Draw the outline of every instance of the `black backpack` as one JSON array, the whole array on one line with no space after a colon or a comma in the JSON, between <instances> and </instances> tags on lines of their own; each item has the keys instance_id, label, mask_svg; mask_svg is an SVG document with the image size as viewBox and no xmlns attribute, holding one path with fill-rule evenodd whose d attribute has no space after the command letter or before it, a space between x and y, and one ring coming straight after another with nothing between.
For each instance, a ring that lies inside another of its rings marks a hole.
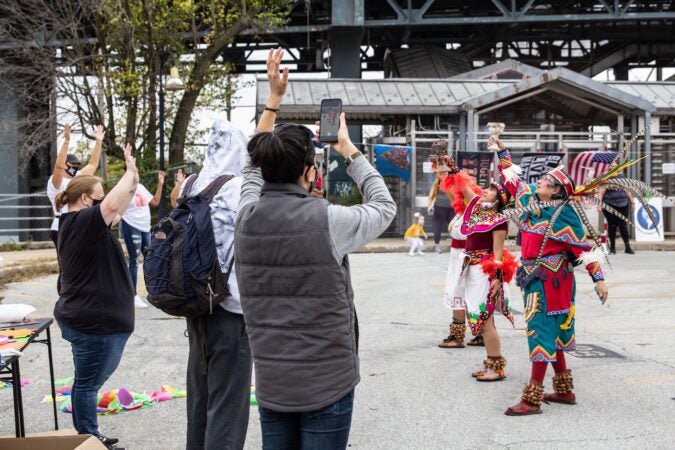
<instances>
[{"instance_id":1,"label":"black backpack","mask_svg":"<svg viewBox=\"0 0 675 450\"><path fill-rule=\"evenodd\" d=\"M230 175L224 175L217 178L198 194L193 196L187 196L198 176L192 175L186 182L183 196L178 200L178 204L167 217L161 219L153 231L151 242L144 254L143 272L148 293L148 302L171 316L194 317L212 313L214 306L229 295L227 284L232 266L231 261L226 275L220 269L209 205L211 200L225 183L234 177Z\"/></svg>"}]
</instances>

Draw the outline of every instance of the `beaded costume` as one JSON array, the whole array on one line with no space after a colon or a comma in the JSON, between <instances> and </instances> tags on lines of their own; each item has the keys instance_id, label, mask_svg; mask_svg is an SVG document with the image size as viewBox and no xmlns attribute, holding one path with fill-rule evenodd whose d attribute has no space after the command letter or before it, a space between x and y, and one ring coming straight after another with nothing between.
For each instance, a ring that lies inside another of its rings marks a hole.
<instances>
[{"instance_id":1,"label":"beaded costume","mask_svg":"<svg viewBox=\"0 0 675 450\"><path fill-rule=\"evenodd\" d=\"M575 309L575 282L573 269L578 258L591 250L581 219L572 205L564 205L562 209L549 206L534 208L538 201L534 184L527 184L506 174L505 170L512 166L511 158L507 149L499 151L499 169L506 187L515 198L517 209L530 211L523 212L518 218L520 226L521 264L517 274L517 284L522 290L525 304L524 317L527 323L527 334L531 361L551 362L556 361L556 350L571 351L575 349L574 317ZM594 282L604 279L599 263L594 261L586 265L586 269ZM550 227L554 214L553 227Z\"/></svg>"}]
</instances>

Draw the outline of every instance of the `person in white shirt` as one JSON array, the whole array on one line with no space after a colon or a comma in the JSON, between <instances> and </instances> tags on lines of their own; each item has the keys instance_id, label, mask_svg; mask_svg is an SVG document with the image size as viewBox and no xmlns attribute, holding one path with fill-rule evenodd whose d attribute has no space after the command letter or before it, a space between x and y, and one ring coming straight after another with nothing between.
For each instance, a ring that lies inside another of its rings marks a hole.
<instances>
[{"instance_id":1,"label":"person in white shirt","mask_svg":"<svg viewBox=\"0 0 675 450\"><path fill-rule=\"evenodd\" d=\"M49 179L47 185L47 195L52 206L55 217L52 222L50 236L55 246L57 241L58 221L60 214L68 212L66 204L60 212L56 210L55 203L55 198L58 193L64 191L71 180L78 175L94 175L98 167L99 163L103 140L105 133L102 125L99 125L94 129L95 145L90 158L88 164L80 170L80 162L76 155L68 153L71 129L70 124L64 124L64 141L57 155L52 175Z\"/></svg>"},{"instance_id":2,"label":"person in white shirt","mask_svg":"<svg viewBox=\"0 0 675 450\"><path fill-rule=\"evenodd\" d=\"M129 262L129 270L134 290L135 296L134 303L136 308L147 308L148 306L144 301L137 293L138 259L143 249L150 245L151 233L151 217L150 206L156 206L159 204L166 173L165 171L159 171L157 188L154 196L140 183L138 183L135 193L127 209L122 217L120 224L120 229L127 250Z\"/></svg>"}]
</instances>

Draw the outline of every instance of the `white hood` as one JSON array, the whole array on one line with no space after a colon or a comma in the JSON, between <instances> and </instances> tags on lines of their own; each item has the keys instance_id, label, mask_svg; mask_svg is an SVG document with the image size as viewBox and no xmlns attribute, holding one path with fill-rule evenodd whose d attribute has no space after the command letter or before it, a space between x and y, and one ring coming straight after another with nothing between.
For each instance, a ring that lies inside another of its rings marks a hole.
<instances>
[{"instance_id":1,"label":"white hood","mask_svg":"<svg viewBox=\"0 0 675 450\"><path fill-rule=\"evenodd\" d=\"M189 194L195 195L208 186L209 183L221 175L235 175L235 178L227 182L213 198L210 204L212 221L221 270L225 273L232 260L233 255L232 244L234 240L234 229L239 203L242 180L241 176L246 160L248 139L242 131L226 120L216 120L212 126L202 169ZM221 305L230 312L242 314L239 298L239 293L233 266L228 284L232 296L227 298Z\"/></svg>"}]
</instances>

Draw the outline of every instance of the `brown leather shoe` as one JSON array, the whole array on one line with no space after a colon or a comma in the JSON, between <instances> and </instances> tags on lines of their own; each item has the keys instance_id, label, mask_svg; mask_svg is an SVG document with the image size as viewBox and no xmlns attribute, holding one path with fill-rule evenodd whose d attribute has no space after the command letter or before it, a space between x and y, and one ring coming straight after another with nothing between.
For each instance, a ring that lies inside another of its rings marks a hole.
<instances>
[{"instance_id":1,"label":"brown leather shoe","mask_svg":"<svg viewBox=\"0 0 675 450\"><path fill-rule=\"evenodd\" d=\"M512 407L508 407L504 414L511 416L522 416L542 413L540 407L544 396L543 387L541 384L535 382L531 382L526 384L521 395L521 401Z\"/></svg>"},{"instance_id":2,"label":"brown leather shoe","mask_svg":"<svg viewBox=\"0 0 675 450\"><path fill-rule=\"evenodd\" d=\"M540 406L531 404L522 400L505 411L505 415L514 416L520 416L538 414L542 413Z\"/></svg>"},{"instance_id":3,"label":"brown leather shoe","mask_svg":"<svg viewBox=\"0 0 675 450\"><path fill-rule=\"evenodd\" d=\"M574 388L572 375L570 369L555 374L553 378L553 386L554 392L544 395L543 401L547 403L558 403L572 405L576 404L576 398L572 388Z\"/></svg>"},{"instance_id":4,"label":"brown leather shoe","mask_svg":"<svg viewBox=\"0 0 675 450\"><path fill-rule=\"evenodd\" d=\"M576 398L574 392L570 391L565 393L548 393L544 395L543 402L548 403L556 403L572 405L576 405Z\"/></svg>"}]
</instances>

